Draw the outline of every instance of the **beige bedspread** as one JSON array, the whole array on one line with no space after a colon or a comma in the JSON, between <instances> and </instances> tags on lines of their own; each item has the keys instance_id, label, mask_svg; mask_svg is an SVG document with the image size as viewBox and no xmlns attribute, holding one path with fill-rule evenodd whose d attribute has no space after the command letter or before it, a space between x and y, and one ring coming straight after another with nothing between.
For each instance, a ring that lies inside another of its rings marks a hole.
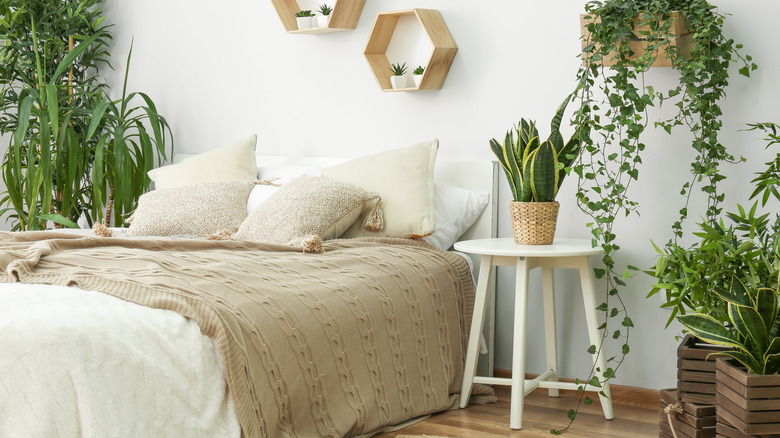
<instances>
[{"instance_id":1,"label":"beige bedspread","mask_svg":"<svg viewBox=\"0 0 780 438\"><path fill-rule=\"evenodd\" d=\"M474 292L467 263L457 255L435 249L425 243L399 239L359 239L325 242L325 254L304 254L286 246L226 241L83 238L48 232L0 233L0 263L7 282L77 285L84 289L101 291L138 304L172 310L196 321L203 333L215 339L225 360L225 374L245 437L281 436L348 436L368 434L392 424L451 407L459 391Z\"/></svg>"}]
</instances>

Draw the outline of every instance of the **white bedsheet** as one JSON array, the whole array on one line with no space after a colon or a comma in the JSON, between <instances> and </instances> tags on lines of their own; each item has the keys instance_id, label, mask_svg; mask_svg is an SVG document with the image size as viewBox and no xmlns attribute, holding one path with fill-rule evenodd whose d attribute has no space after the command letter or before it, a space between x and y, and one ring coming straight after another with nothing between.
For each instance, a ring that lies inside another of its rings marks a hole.
<instances>
[{"instance_id":1,"label":"white bedsheet","mask_svg":"<svg viewBox=\"0 0 780 438\"><path fill-rule=\"evenodd\" d=\"M147 308L100 293L69 287L16 284L0 284L0 438L23 437L240 437L240 427L224 379L222 358L213 340L203 335L195 323L171 311Z\"/></svg>"}]
</instances>

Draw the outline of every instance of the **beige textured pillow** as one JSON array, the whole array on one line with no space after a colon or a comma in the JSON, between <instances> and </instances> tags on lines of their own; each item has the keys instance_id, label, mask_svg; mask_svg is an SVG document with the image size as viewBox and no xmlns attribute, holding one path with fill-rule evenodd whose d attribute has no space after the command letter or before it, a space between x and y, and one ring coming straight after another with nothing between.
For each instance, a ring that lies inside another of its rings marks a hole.
<instances>
[{"instance_id":1,"label":"beige textured pillow","mask_svg":"<svg viewBox=\"0 0 780 438\"><path fill-rule=\"evenodd\" d=\"M322 177L303 175L285 185L256 208L254 212L242 223L238 231L233 237L239 240L244 240L288 244L296 244L305 236L316 234L323 240L338 238L360 215L363 211L371 208L373 200L378 198L377 194L367 192L356 186Z\"/></svg>"},{"instance_id":2,"label":"beige textured pillow","mask_svg":"<svg viewBox=\"0 0 780 438\"><path fill-rule=\"evenodd\" d=\"M204 182L217 181L257 180L257 165L255 155L257 136L254 134L244 139L236 142L186 159L179 163L162 167L149 171L148 175L155 184L155 189L175 188Z\"/></svg>"},{"instance_id":3,"label":"beige textured pillow","mask_svg":"<svg viewBox=\"0 0 780 438\"><path fill-rule=\"evenodd\" d=\"M377 193L381 196L384 213L384 229L377 232L370 232L360 227L361 220L356 222L341 236L346 238L383 236L392 237L421 237L433 233L435 229L435 212L433 172L439 140L435 139L405 148L387 151L355 159L323 170L323 176L356 185L366 190Z\"/></svg>"},{"instance_id":4,"label":"beige textured pillow","mask_svg":"<svg viewBox=\"0 0 780 438\"><path fill-rule=\"evenodd\" d=\"M127 236L169 236L178 235L205 236L213 234L224 229L232 233L236 231L246 217L246 204L249 194L254 186L253 181L223 181L197 184L185 187L154 190L141 196L137 208L133 214Z\"/></svg>"}]
</instances>

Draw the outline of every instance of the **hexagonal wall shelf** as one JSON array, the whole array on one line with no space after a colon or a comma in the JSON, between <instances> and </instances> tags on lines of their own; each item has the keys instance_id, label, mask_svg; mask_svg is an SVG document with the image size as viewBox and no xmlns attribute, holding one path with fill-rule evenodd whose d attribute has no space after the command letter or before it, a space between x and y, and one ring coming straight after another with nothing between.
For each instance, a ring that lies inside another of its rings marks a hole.
<instances>
[{"instance_id":1,"label":"hexagonal wall shelf","mask_svg":"<svg viewBox=\"0 0 780 438\"><path fill-rule=\"evenodd\" d=\"M358 22L366 0L336 0L329 23L327 27L316 27L299 30L294 13L300 12L300 8L296 0L271 0L287 32L293 34L319 34L336 32L355 29Z\"/></svg>"},{"instance_id":2,"label":"hexagonal wall shelf","mask_svg":"<svg viewBox=\"0 0 780 438\"><path fill-rule=\"evenodd\" d=\"M458 48L438 10L426 9L413 9L378 14L377 18L366 46L364 54L377 81L383 91L413 91L427 89L441 89ZM391 74L390 69L391 65L386 55L387 50L396 28L399 18L408 15L412 15L416 17L433 45L433 50L422 77L419 87L392 89L390 78Z\"/></svg>"}]
</instances>

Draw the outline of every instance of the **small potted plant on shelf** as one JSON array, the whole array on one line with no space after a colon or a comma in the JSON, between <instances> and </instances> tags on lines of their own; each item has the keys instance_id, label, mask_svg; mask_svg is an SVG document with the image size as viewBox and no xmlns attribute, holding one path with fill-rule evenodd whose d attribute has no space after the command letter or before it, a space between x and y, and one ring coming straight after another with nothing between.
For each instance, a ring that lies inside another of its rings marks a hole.
<instances>
[{"instance_id":1,"label":"small potted plant on shelf","mask_svg":"<svg viewBox=\"0 0 780 438\"><path fill-rule=\"evenodd\" d=\"M330 18L330 15L333 10L333 8L324 2L323 4L319 6L319 11L321 15L317 17L318 27L328 27Z\"/></svg>"},{"instance_id":2,"label":"small potted plant on shelf","mask_svg":"<svg viewBox=\"0 0 780 438\"><path fill-rule=\"evenodd\" d=\"M391 80L391 84L393 89L399 89L406 88L406 77L404 76L407 70L406 63L396 63L391 65L390 70L392 73Z\"/></svg>"},{"instance_id":3,"label":"small potted plant on shelf","mask_svg":"<svg viewBox=\"0 0 780 438\"><path fill-rule=\"evenodd\" d=\"M541 141L534 122L523 119L512 129L507 132L502 146L496 139L490 139L490 147L503 167L512 192L514 201L510 205L515 243L530 245L539 245L552 244L554 237L559 205L555 200L558 190L580 150L579 129L568 142L564 142L559 128L565 109L572 96L570 94L559 107L551 123L551 134L545 141Z\"/></svg>"},{"instance_id":4,"label":"small potted plant on shelf","mask_svg":"<svg viewBox=\"0 0 780 438\"><path fill-rule=\"evenodd\" d=\"M413 75L415 86L419 88L425 68L421 66L419 66L413 70Z\"/></svg>"},{"instance_id":5,"label":"small potted plant on shelf","mask_svg":"<svg viewBox=\"0 0 780 438\"><path fill-rule=\"evenodd\" d=\"M296 19L299 30L307 29L312 27L312 19L314 16L310 10L301 10L295 14Z\"/></svg>"}]
</instances>

